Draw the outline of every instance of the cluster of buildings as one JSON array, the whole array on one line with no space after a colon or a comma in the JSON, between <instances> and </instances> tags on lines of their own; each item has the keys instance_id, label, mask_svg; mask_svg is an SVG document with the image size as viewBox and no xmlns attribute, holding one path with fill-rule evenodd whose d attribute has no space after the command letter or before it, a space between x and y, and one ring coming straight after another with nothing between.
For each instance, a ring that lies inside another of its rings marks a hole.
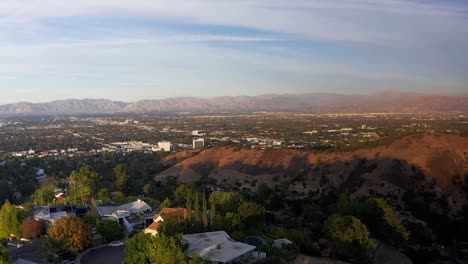
<instances>
[{"instance_id":1,"label":"cluster of buildings","mask_svg":"<svg viewBox=\"0 0 468 264\"><path fill-rule=\"evenodd\" d=\"M225 231L216 231L212 232L207 232L183 235L183 243L188 244L187 255L190 257L196 254L212 263L252 263L260 259L266 258L266 253L258 251L256 246L236 241L229 236ZM188 215L186 208L164 208L158 212L140 199L133 202L116 206L99 206L96 208L99 215L100 219L108 219L119 223L124 226L127 232L132 232L135 228L144 229L144 233L156 236L158 233L158 229L164 221L174 217L178 217L182 220L186 220ZM36 220L45 222L48 229L59 219L70 216L83 216L91 209L88 207L79 207L72 205L64 205L62 206L41 206L33 208L33 216ZM288 239L278 239L272 246L280 248L291 243Z\"/></svg>"},{"instance_id":2,"label":"cluster of buildings","mask_svg":"<svg viewBox=\"0 0 468 264\"><path fill-rule=\"evenodd\" d=\"M90 153L113 152L127 153L134 152L142 152L147 153L161 151L173 151L175 146L169 141L164 140L159 142L155 145L139 141L120 142L116 142L104 145L101 149L88 151L80 151L76 148L72 148L59 150L49 150L38 153L34 150L10 152L9 154L11 157L32 158L57 157L55 158L66 156L71 157L78 155ZM193 138L192 145L177 144L177 148L187 149L191 148L196 149L205 147L205 140L201 137Z\"/></svg>"}]
</instances>

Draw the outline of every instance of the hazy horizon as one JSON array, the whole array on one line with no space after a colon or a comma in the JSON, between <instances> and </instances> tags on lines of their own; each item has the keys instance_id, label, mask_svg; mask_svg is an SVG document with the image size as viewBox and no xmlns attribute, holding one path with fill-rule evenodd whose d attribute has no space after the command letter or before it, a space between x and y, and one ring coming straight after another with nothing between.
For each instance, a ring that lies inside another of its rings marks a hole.
<instances>
[{"instance_id":1,"label":"hazy horizon","mask_svg":"<svg viewBox=\"0 0 468 264\"><path fill-rule=\"evenodd\" d=\"M142 98L134 100L130 100L114 99L102 97L68 97L55 99L51 100L41 101L31 100L33 101L26 101L2 102L0 98L0 105L3 105L19 103L32 103L36 104L45 103L49 103L55 101L80 100L107 100L111 101L118 102L132 103L145 100L164 100L168 99L189 98L206 99L210 99L222 97L242 97L247 96L247 97L270 96L282 96L315 95L325 94L334 95L374 95L391 93L392 94L411 94L418 95L441 96L448 96L452 97L461 96L468 96L468 92L455 92L451 93L437 92L415 92L393 91L386 90L382 91L366 92L356 93L320 92L298 93L284 93L254 94L250 95L246 94L230 95L206 96L173 96L154 98Z\"/></svg>"},{"instance_id":2,"label":"hazy horizon","mask_svg":"<svg viewBox=\"0 0 468 264\"><path fill-rule=\"evenodd\" d=\"M154 99L176 97L203 97L293 93L298 94L322 92L339 93L368 93L382 91L400 91L436 94L466 94L468 79L468 54L465 49L468 45L468 2L454 0L444 1L434 0L428 1L386 0L377 3L360 0L345 0L326 2L316 0L304 1L236 1L218 0L168 1L86 0L73 2L28 0L24 1L5 0L0 3L1 51L0 80L1 104L20 102L45 102L70 98L101 98L130 102L148 98Z\"/></svg>"}]
</instances>

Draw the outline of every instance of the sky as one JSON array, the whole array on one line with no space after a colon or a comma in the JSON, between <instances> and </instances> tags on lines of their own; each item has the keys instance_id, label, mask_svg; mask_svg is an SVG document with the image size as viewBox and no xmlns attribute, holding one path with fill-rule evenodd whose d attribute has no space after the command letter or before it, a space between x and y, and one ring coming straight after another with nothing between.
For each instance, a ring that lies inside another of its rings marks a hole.
<instances>
[{"instance_id":1,"label":"sky","mask_svg":"<svg viewBox=\"0 0 468 264\"><path fill-rule=\"evenodd\" d=\"M468 87L468 0L332 0L81 0L0 0L0 104L23 101L38 102L72 98L102 98L126 101L187 96L207 97L222 96L322 92L339 93L369 93L383 91L405 91L427 93L467 94Z\"/></svg>"}]
</instances>

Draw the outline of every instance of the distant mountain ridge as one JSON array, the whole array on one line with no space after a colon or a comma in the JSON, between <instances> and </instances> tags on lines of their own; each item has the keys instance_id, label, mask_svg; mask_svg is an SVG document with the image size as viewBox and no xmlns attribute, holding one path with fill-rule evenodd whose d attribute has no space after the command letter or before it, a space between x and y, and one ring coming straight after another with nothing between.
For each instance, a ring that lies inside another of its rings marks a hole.
<instances>
[{"instance_id":1,"label":"distant mountain ridge","mask_svg":"<svg viewBox=\"0 0 468 264\"><path fill-rule=\"evenodd\" d=\"M302 94L265 95L253 96L229 96L206 98L184 97L142 100L130 103L103 99L76 99L60 100L44 103L21 102L12 104L0 105L0 115L26 115L91 114L132 113L178 113L182 112L201 113L218 113L222 112L243 113L263 111L270 112L296 112L319 113L367 113L371 112L426 113L437 112L444 113L448 112L461 113L468 113L468 96L463 95L457 96L420 94L412 93L395 93L358 94L328 94L324 93Z\"/></svg>"}]
</instances>

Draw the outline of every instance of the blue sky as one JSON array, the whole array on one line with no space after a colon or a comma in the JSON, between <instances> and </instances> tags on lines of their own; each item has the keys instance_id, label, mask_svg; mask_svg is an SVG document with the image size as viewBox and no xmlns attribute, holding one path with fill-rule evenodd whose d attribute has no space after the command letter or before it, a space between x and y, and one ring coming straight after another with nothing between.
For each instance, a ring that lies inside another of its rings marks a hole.
<instances>
[{"instance_id":1,"label":"blue sky","mask_svg":"<svg viewBox=\"0 0 468 264\"><path fill-rule=\"evenodd\" d=\"M466 93L468 80L468 2L463 0L425 1L385 0L280 0L170 0L98 0L67 1L63 0L1 0L0 6L0 103L24 101L40 102L68 98L104 98L127 101L135 101L140 99L185 96L208 97L226 95L252 95L270 93L310 93L314 92L365 93L391 90L436 93Z\"/></svg>"}]
</instances>

